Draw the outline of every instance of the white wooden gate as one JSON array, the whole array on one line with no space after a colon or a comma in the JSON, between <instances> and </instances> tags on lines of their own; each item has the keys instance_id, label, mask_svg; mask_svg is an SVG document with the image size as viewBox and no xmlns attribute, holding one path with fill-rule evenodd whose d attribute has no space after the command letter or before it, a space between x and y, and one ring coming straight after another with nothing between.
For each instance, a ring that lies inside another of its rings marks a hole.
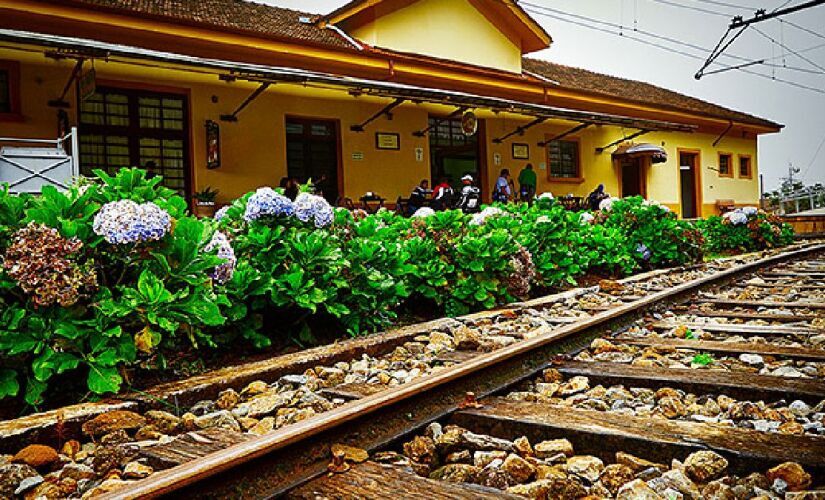
<instances>
[{"instance_id":1,"label":"white wooden gate","mask_svg":"<svg viewBox=\"0 0 825 500\"><path fill-rule=\"evenodd\" d=\"M0 138L0 185L7 184L12 193L40 193L42 186L51 185L61 189L66 189L73 178L79 174L79 152L77 130L74 126L70 133L63 137L53 140L44 139ZM70 140L72 153L67 152L65 146Z\"/></svg>"}]
</instances>

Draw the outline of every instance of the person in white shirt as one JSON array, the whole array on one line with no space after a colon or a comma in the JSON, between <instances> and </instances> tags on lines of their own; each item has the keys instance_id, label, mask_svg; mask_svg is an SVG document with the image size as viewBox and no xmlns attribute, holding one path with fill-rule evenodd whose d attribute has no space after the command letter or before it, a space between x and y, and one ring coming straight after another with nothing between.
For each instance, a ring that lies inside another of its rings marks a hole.
<instances>
[{"instance_id":1,"label":"person in white shirt","mask_svg":"<svg viewBox=\"0 0 825 500\"><path fill-rule=\"evenodd\" d=\"M461 178L462 183L462 187L459 200L455 208L462 210L465 213L477 213L479 210L481 202L480 197L480 190L473 183L474 181L471 175L467 174Z\"/></svg>"}]
</instances>

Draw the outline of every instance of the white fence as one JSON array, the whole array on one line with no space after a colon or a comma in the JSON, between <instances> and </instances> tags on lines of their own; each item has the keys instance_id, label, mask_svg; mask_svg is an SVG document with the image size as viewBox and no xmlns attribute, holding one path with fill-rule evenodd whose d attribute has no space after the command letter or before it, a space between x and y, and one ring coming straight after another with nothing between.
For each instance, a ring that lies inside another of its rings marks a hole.
<instances>
[{"instance_id":1,"label":"white fence","mask_svg":"<svg viewBox=\"0 0 825 500\"><path fill-rule=\"evenodd\" d=\"M77 129L73 127L70 133L63 137L54 140L44 139L9 138L0 137L0 185L8 184L10 191L16 193L40 193L42 186L51 185L61 189L66 189L71 180L79 174L79 153ZM66 149L66 144L71 144L70 153Z\"/></svg>"},{"instance_id":2,"label":"white fence","mask_svg":"<svg viewBox=\"0 0 825 500\"><path fill-rule=\"evenodd\" d=\"M784 194L778 200L772 199L772 208L783 214L791 214L814 209L825 208L825 188L819 188L810 187L788 194Z\"/></svg>"}]
</instances>

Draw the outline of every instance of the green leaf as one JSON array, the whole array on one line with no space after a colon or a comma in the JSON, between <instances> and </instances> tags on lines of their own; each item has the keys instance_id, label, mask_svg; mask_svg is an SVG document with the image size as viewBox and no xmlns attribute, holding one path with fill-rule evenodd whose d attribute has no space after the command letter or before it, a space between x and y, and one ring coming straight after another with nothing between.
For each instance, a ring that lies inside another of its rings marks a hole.
<instances>
[{"instance_id":1,"label":"green leaf","mask_svg":"<svg viewBox=\"0 0 825 500\"><path fill-rule=\"evenodd\" d=\"M0 369L0 399L7 397L16 396L18 393L20 388L16 371L9 369Z\"/></svg>"},{"instance_id":2,"label":"green leaf","mask_svg":"<svg viewBox=\"0 0 825 500\"><path fill-rule=\"evenodd\" d=\"M116 367L112 366L104 366L97 363L89 363L89 373L87 379L87 385L90 390L97 394L116 392L120 389L122 379L118 372Z\"/></svg>"},{"instance_id":3,"label":"green leaf","mask_svg":"<svg viewBox=\"0 0 825 500\"><path fill-rule=\"evenodd\" d=\"M42 393L48 388L46 383L33 378L28 378L27 381L26 391L23 399L29 404L33 406L37 406L43 403Z\"/></svg>"}]
</instances>

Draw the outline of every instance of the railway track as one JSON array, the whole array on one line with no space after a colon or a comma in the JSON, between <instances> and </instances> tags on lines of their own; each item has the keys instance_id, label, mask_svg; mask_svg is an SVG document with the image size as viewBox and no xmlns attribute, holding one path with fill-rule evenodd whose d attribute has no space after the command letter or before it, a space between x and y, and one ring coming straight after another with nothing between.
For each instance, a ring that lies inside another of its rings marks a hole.
<instances>
[{"instance_id":1,"label":"railway track","mask_svg":"<svg viewBox=\"0 0 825 500\"><path fill-rule=\"evenodd\" d=\"M394 336L381 353L350 351L348 361L332 355L327 364L221 393L213 400L190 405L179 432L136 443L128 460L150 465L155 472L141 481L117 476L85 493L106 498L185 497L210 498L287 496L297 498L480 498L518 494L547 498L547 481L538 477L537 467L554 467L579 485L560 497L618 494L617 478L606 488L590 468L578 477L563 468L569 459L627 473L619 464L658 464L660 474L672 474L692 452L712 450L727 462L725 473L745 475L787 462L798 463L822 487L825 466L825 245L812 245L760 259L732 260L695 268L665 271L575 291L453 320L432 323L427 333L413 329ZM578 455L567 457L535 452L530 445L564 439ZM437 437L459 441L438 444L427 462L409 443ZM502 472L522 457L533 472L517 479ZM299 405L268 404L285 394ZM494 452L505 452L501 460L484 462ZM197 424L212 419L217 425Z\"/></svg>"}]
</instances>

